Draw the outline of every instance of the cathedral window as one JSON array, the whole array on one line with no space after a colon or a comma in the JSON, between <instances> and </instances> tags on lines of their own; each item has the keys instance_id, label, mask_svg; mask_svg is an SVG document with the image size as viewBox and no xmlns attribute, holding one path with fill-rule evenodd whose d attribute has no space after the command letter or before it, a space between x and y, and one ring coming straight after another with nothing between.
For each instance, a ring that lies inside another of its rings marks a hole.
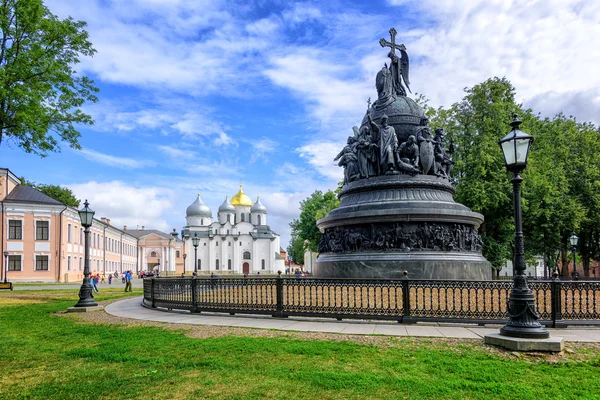
<instances>
[{"instance_id":1,"label":"cathedral window","mask_svg":"<svg viewBox=\"0 0 600 400\"><path fill-rule=\"evenodd\" d=\"M201 268L201 259L198 259L197 262L197 269L200 270Z\"/></svg>"},{"instance_id":2,"label":"cathedral window","mask_svg":"<svg viewBox=\"0 0 600 400\"><path fill-rule=\"evenodd\" d=\"M150 255L150 257L156 257L156 255L157 257L156 252L152 251Z\"/></svg>"},{"instance_id":3,"label":"cathedral window","mask_svg":"<svg viewBox=\"0 0 600 400\"><path fill-rule=\"evenodd\" d=\"M231 270L232 268L232 264L231 259L228 259L228 270Z\"/></svg>"},{"instance_id":4,"label":"cathedral window","mask_svg":"<svg viewBox=\"0 0 600 400\"><path fill-rule=\"evenodd\" d=\"M231 247L231 242L228 242L228 246Z\"/></svg>"},{"instance_id":5,"label":"cathedral window","mask_svg":"<svg viewBox=\"0 0 600 400\"><path fill-rule=\"evenodd\" d=\"M249 251L245 251L243 254L243 259L248 260L252 259L251 258L251 255Z\"/></svg>"},{"instance_id":6,"label":"cathedral window","mask_svg":"<svg viewBox=\"0 0 600 400\"><path fill-rule=\"evenodd\" d=\"M244 222L245 221L245 217L244 213L241 213L241 222Z\"/></svg>"},{"instance_id":7,"label":"cathedral window","mask_svg":"<svg viewBox=\"0 0 600 400\"><path fill-rule=\"evenodd\" d=\"M201 219L201 225L204 225L204 221L205 220Z\"/></svg>"},{"instance_id":8,"label":"cathedral window","mask_svg":"<svg viewBox=\"0 0 600 400\"><path fill-rule=\"evenodd\" d=\"M264 270L265 270L265 259L262 259L261 262L261 269Z\"/></svg>"},{"instance_id":9,"label":"cathedral window","mask_svg":"<svg viewBox=\"0 0 600 400\"><path fill-rule=\"evenodd\" d=\"M260 215L258 215L258 225L262 225L262 216Z\"/></svg>"},{"instance_id":10,"label":"cathedral window","mask_svg":"<svg viewBox=\"0 0 600 400\"><path fill-rule=\"evenodd\" d=\"M218 259L216 260L215 261L216 270L219 270L219 260Z\"/></svg>"},{"instance_id":11,"label":"cathedral window","mask_svg":"<svg viewBox=\"0 0 600 400\"><path fill-rule=\"evenodd\" d=\"M240 240L239 245L242 246L242 242Z\"/></svg>"},{"instance_id":12,"label":"cathedral window","mask_svg":"<svg viewBox=\"0 0 600 400\"><path fill-rule=\"evenodd\" d=\"M227 222L231 223L229 222L231 222L230 219L231 215L229 214L227 214Z\"/></svg>"},{"instance_id":13,"label":"cathedral window","mask_svg":"<svg viewBox=\"0 0 600 400\"><path fill-rule=\"evenodd\" d=\"M217 240L216 244L217 248L219 246L219 242Z\"/></svg>"}]
</instances>

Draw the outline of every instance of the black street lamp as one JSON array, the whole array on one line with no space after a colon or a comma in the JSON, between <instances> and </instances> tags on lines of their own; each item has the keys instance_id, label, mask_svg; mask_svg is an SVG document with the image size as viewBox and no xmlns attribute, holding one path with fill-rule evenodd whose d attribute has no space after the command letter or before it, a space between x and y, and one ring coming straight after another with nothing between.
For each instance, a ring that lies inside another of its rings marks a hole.
<instances>
[{"instance_id":1,"label":"black street lamp","mask_svg":"<svg viewBox=\"0 0 600 400\"><path fill-rule=\"evenodd\" d=\"M185 252L183 256L184 262L184 268L183 270L185 274L186 268L186 261L187 255Z\"/></svg>"},{"instance_id":2,"label":"black street lamp","mask_svg":"<svg viewBox=\"0 0 600 400\"><path fill-rule=\"evenodd\" d=\"M533 137L526 133L519 130L520 122L515 113L511 123L512 131L499 142L504 155L507 170L513 174L511 181L513 185L513 197L515 228L515 242L513 260L514 273L513 280L513 287L510 293L508 309L509 320L500 331L500 335L522 338L549 338L549 331L538 322L539 316L536 310L534 295L527 283L527 279L525 274L526 266L524 254L524 244L522 228L521 195L520 185L523 180L519 173L526 167L528 154Z\"/></svg>"},{"instance_id":3,"label":"black street lamp","mask_svg":"<svg viewBox=\"0 0 600 400\"><path fill-rule=\"evenodd\" d=\"M7 283L8 264L8 259L9 255L8 251L4 251L3 256L4 254L5 260L5 266L4 279L4 283Z\"/></svg>"},{"instance_id":4,"label":"black street lamp","mask_svg":"<svg viewBox=\"0 0 600 400\"><path fill-rule=\"evenodd\" d=\"M85 200L83 209L79 210L79 215L81 220L81 224L84 228L84 278L79 293L79 302L73 307L93 307L98 305L94 300L92 284L90 284L89 257L89 248L90 244L89 242L90 228L92 225L95 212L89 208L89 204L87 200Z\"/></svg>"},{"instance_id":5,"label":"black street lamp","mask_svg":"<svg viewBox=\"0 0 600 400\"><path fill-rule=\"evenodd\" d=\"M572 277L575 278L578 276L576 265L576 251L578 243L579 238L573 232L573 234L569 239L572 251L573 259L573 272Z\"/></svg>"},{"instance_id":6,"label":"black street lamp","mask_svg":"<svg viewBox=\"0 0 600 400\"><path fill-rule=\"evenodd\" d=\"M197 248L199 244L199 239L197 235L197 233L195 233L193 239L192 237L192 242L194 247L195 253L195 258L194 265L195 263L194 273L197 274Z\"/></svg>"}]
</instances>

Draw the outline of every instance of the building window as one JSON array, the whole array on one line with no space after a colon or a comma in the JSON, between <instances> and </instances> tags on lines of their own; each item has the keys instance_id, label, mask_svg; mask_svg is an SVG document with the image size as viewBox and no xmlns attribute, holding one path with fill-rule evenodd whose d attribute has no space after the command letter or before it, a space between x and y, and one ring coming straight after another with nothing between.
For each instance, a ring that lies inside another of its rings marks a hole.
<instances>
[{"instance_id":1,"label":"building window","mask_svg":"<svg viewBox=\"0 0 600 400\"><path fill-rule=\"evenodd\" d=\"M243 254L243 259L245 260L249 260L251 259L251 255L249 251L245 251Z\"/></svg>"},{"instance_id":2,"label":"building window","mask_svg":"<svg viewBox=\"0 0 600 400\"><path fill-rule=\"evenodd\" d=\"M11 271L21 271L21 255L9 255L8 260L8 270Z\"/></svg>"},{"instance_id":3,"label":"building window","mask_svg":"<svg viewBox=\"0 0 600 400\"><path fill-rule=\"evenodd\" d=\"M227 222L231 223L229 222L231 222L230 219L231 215L229 214L227 214Z\"/></svg>"},{"instance_id":4,"label":"building window","mask_svg":"<svg viewBox=\"0 0 600 400\"><path fill-rule=\"evenodd\" d=\"M262 225L262 216L260 215L258 215L258 225Z\"/></svg>"},{"instance_id":5,"label":"building window","mask_svg":"<svg viewBox=\"0 0 600 400\"><path fill-rule=\"evenodd\" d=\"M152 251L150 255L150 257L156 257L156 255L157 257L156 252Z\"/></svg>"},{"instance_id":6,"label":"building window","mask_svg":"<svg viewBox=\"0 0 600 400\"><path fill-rule=\"evenodd\" d=\"M80 244L83 244L84 243L83 236L83 228L80 228Z\"/></svg>"},{"instance_id":7,"label":"building window","mask_svg":"<svg viewBox=\"0 0 600 400\"><path fill-rule=\"evenodd\" d=\"M217 248L219 246L219 242L217 240L216 244Z\"/></svg>"},{"instance_id":8,"label":"building window","mask_svg":"<svg viewBox=\"0 0 600 400\"><path fill-rule=\"evenodd\" d=\"M67 234L68 238L68 242L72 242L72 225L70 224L68 224L68 229Z\"/></svg>"},{"instance_id":9,"label":"building window","mask_svg":"<svg viewBox=\"0 0 600 400\"><path fill-rule=\"evenodd\" d=\"M231 242L228 242L228 246L231 247Z\"/></svg>"},{"instance_id":10,"label":"building window","mask_svg":"<svg viewBox=\"0 0 600 400\"><path fill-rule=\"evenodd\" d=\"M228 270L231 270L232 268L232 264L231 259L228 259Z\"/></svg>"},{"instance_id":11,"label":"building window","mask_svg":"<svg viewBox=\"0 0 600 400\"><path fill-rule=\"evenodd\" d=\"M47 271L49 268L49 256L45 255L37 255L36 257L36 261L35 270L38 271Z\"/></svg>"},{"instance_id":12,"label":"building window","mask_svg":"<svg viewBox=\"0 0 600 400\"><path fill-rule=\"evenodd\" d=\"M219 270L219 260L217 260L219 259L215 260L216 268L216 270Z\"/></svg>"},{"instance_id":13,"label":"building window","mask_svg":"<svg viewBox=\"0 0 600 400\"><path fill-rule=\"evenodd\" d=\"M242 242L240 240L239 245L242 246Z\"/></svg>"},{"instance_id":14,"label":"building window","mask_svg":"<svg viewBox=\"0 0 600 400\"><path fill-rule=\"evenodd\" d=\"M9 239L22 240L22 221L20 220L9 220Z\"/></svg>"},{"instance_id":15,"label":"building window","mask_svg":"<svg viewBox=\"0 0 600 400\"><path fill-rule=\"evenodd\" d=\"M67 270L70 271L71 269L71 256L68 256L67 259Z\"/></svg>"},{"instance_id":16,"label":"building window","mask_svg":"<svg viewBox=\"0 0 600 400\"><path fill-rule=\"evenodd\" d=\"M201 219L201 225L204 225L204 221L205 220Z\"/></svg>"},{"instance_id":17,"label":"building window","mask_svg":"<svg viewBox=\"0 0 600 400\"><path fill-rule=\"evenodd\" d=\"M180 252L178 249L176 252L176 258L180 258Z\"/></svg>"},{"instance_id":18,"label":"building window","mask_svg":"<svg viewBox=\"0 0 600 400\"><path fill-rule=\"evenodd\" d=\"M244 222L245 221L245 217L244 213L241 213L241 222Z\"/></svg>"},{"instance_id":19,"label":"building window","mask_svg":"<svg viewBox=\"0 0 600 400\"><path fill-rule=\"evenodd\" d=\"M262 259L261 262L261 269L264 270L265 270L265 259Z\"/></svg>"},{"instance_id":20,"label":"building window","mask_svg":"<svg viewBox=\"0 0 600 400\"><path fill-rule=\"evenodd\" d=\"M203 246L206 246L206 242L202 243L205 245Z\"/></svg>"},{"instance_id":21,"label":"building window","mask_svg":"<svg viewBox=\"0 0 600 400\"><path fill-rule=\"evenodd\" d=\"M200 270L201 268L201 259L198 259L197 262L197 269Z\"/></svg>"},{"instance_id":22,"label":"building window","mask_svg":"<svg viewBox=\"0 0 600 400\"><path fill-rule=\"evenodd\" d=\"M36 240L49 240L49 221L36 221Z\"/></svg>"}]
</instances>

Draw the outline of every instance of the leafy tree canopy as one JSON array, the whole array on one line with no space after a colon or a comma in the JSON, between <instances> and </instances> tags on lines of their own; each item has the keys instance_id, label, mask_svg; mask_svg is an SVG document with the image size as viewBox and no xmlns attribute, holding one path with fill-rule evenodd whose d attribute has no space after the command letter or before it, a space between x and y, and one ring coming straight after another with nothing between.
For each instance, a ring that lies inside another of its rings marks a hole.
<instances>
[{"instance_id":1,"label":"leafy tree canopy","mask_svg":"<svg viewBox=\"0 0 600 400\"><path fill-rule=\"evenodd\" d=\"M78 140L80 133L75 129L75 124L93 124L92 118L80 109L86 101L97 101L95 94L98 90L89 78L78 75L72 67L80 62L80 56L91 56L96 52L88 40L88 34L84 29L87 23L69 18L61 20L50 12L41 0L3 0L0 4L0 28L2 37L0 43L0 143L12 142L28 153L33 153L43 157L52 151L60 151L58 139L65 141L71 148L80 148Z\"/></svg>"},{"instance_id":2,"label":"leafy tree canopy","mask_svg":"<svg viewBox=\"0 0 600 400\"><path fill-rule=\"evenodd\" d=\"M79 207L81 201L75 197L73 193L70 189L61 187L56 185L38 184L28 181L22 177L20 179L22 185L32 186L33 187L50 197L51 197L69 206L75 207Z\"/></svg>"}]
</instances>

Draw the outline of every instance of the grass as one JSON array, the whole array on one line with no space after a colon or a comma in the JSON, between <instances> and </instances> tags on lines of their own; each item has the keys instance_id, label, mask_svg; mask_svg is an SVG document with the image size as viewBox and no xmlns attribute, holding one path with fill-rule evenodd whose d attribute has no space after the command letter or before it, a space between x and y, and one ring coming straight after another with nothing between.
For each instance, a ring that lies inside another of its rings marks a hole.
<instances>
[{"instance_id":1,"label":"grass","mask_svg":"<svg viewBox=\"0 0 600 400\"><path fill-rule=\"evenodd\" d=\"M378 344L362 344L351 341L301 340L290 334L271 338L252 336L229 336L200 339L187 337L184 325L180 331L165 328L83 323L76 318L66 318L57 314L76 302L76 290L64 290L0 293L0 399L264 399L381 399L409 398L414 399L554 399L599 398L600 351L595 346L579 347L575 353L551 361L531 356L517 357L505 352L483 346L480 341L406 338L383 340ZM116 288L103 290L97 297L98 302L130 295ZM141 295L139 288L132 295Z\"/></svg>"}]
</instances>

